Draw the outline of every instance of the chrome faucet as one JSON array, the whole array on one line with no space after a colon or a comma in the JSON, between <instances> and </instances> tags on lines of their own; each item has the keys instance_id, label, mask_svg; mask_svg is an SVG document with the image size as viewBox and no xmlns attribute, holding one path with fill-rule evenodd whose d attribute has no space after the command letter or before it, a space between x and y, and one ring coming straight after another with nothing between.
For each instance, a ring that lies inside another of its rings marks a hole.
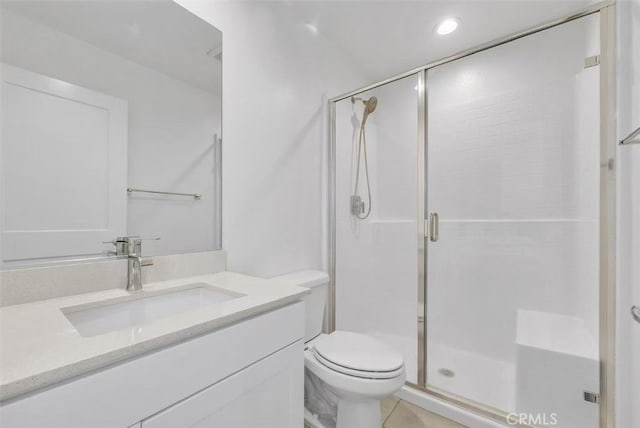
<instances>
[{"instance_id":1,"label":"chrome faucet","mask_svg":"<svg viewBox=\"0 0 640 428\"><path fill-rule=\"evenodd\" d=\"M142 243L143 239L139 238L135 238L129 241L128 260L128 278L126 290L129 292L133 292L142 290L142 284L141 267L153 265L153 258L142 258ZM158 240L161 238L153 238L153 240Z\"/></svg>"}]
</instances>

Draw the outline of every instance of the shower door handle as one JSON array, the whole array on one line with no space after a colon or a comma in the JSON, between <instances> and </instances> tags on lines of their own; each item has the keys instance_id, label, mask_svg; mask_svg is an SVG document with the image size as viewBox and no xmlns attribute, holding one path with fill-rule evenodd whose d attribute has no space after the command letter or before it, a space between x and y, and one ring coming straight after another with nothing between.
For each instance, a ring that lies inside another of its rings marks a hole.
<instances>
[{"instance_id":1,"label":"shower door handle","mask_svg":"<svg viewBox=\"0 0 640 428\"><path fill-rule=\"evenodd\" d=\"M438 213L433 212L435 213L430 213L429 222L429 238L431 242L437 242L439 238L439 218Z\"/></svg>"}]
</instances>

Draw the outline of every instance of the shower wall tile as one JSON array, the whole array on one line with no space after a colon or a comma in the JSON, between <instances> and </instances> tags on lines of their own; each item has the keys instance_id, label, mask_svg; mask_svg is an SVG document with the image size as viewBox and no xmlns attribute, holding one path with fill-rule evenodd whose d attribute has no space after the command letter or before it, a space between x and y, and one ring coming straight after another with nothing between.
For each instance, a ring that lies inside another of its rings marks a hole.
<instances>
[{"instance_id":1,"label":"shower wall tile","mask_svg":"<svg viewBox=\"0 0 640 428\"><path fill-rule=\"evenodd\" d=\"M590 254L580 251L584 245L597 249L590 234L584 235L585 224L575 221L550 221L546 222L442 222L440 228L440 242L430 247L428 300L429 306L427 324L429 340L491 356L497 359L514 361L517 308L577 316L590 321L597 313L586 313L584 306L597 309L597 300L583 302L578 298L583 290L598 290L598 275L586 276L580 266L597 266L597 251Z\"/></svg>"},{"instance_id":2,"label":"shower wall tile","mask_svg":"<svg viewBox=\"0 0 640 428\"><path fill-rule=\"evenodd\" d=\"M594 202L594 195L580 192L582 178L597 176L599 165L596 157L587 165L578 164L585 154L597 152L597 139L579 139L575 137L573 112L575 87L573 80L562 79L551 84L489 97L448 108L434 107L430 117L429 142L429 175L430 203L445 217L455 219L492 219L569 218L598 213L581 211L581 197L588 196Z\"/></svg>"}]
</instances>

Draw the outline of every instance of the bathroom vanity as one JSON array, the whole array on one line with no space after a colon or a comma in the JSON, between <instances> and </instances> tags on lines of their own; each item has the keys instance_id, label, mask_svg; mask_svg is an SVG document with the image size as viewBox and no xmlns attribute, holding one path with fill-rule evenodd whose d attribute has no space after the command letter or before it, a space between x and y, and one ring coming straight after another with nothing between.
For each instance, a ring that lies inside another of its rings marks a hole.
<instances>
[{"instance_id":1,"label":"bathroom vanity","mask_svg":"<svg viewBox=\"0 0 640 428\"><path fill-rule=\"evenodd\" d=\"M0 367L0 424L4 427L150 427L231 427L250 426L297 427L303 424L303 377L304 307L300 300L309 290L278 282L227 272L212 274L146 284L144 291L132 294L116 289L8 306L0 308L0 324L12 327L2 329Z\"/></svg>"}]
</instances>

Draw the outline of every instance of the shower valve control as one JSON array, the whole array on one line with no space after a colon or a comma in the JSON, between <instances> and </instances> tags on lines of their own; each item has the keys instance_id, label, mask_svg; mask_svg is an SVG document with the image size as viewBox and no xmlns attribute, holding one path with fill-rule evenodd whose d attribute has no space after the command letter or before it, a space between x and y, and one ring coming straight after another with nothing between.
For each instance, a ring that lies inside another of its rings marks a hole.
<instances>
[{"instance_id":1,"label":"shower valve control","mask_svg":"<svg viewBox=\"0 0 640 428\"><path fill-rule=\"evenodd\" d=\"M356 216L364 213L365 209L365 205L363 200L362 199L359 195L352 195L351 198L351 214Z\"/></svg>"}]
</instances>

